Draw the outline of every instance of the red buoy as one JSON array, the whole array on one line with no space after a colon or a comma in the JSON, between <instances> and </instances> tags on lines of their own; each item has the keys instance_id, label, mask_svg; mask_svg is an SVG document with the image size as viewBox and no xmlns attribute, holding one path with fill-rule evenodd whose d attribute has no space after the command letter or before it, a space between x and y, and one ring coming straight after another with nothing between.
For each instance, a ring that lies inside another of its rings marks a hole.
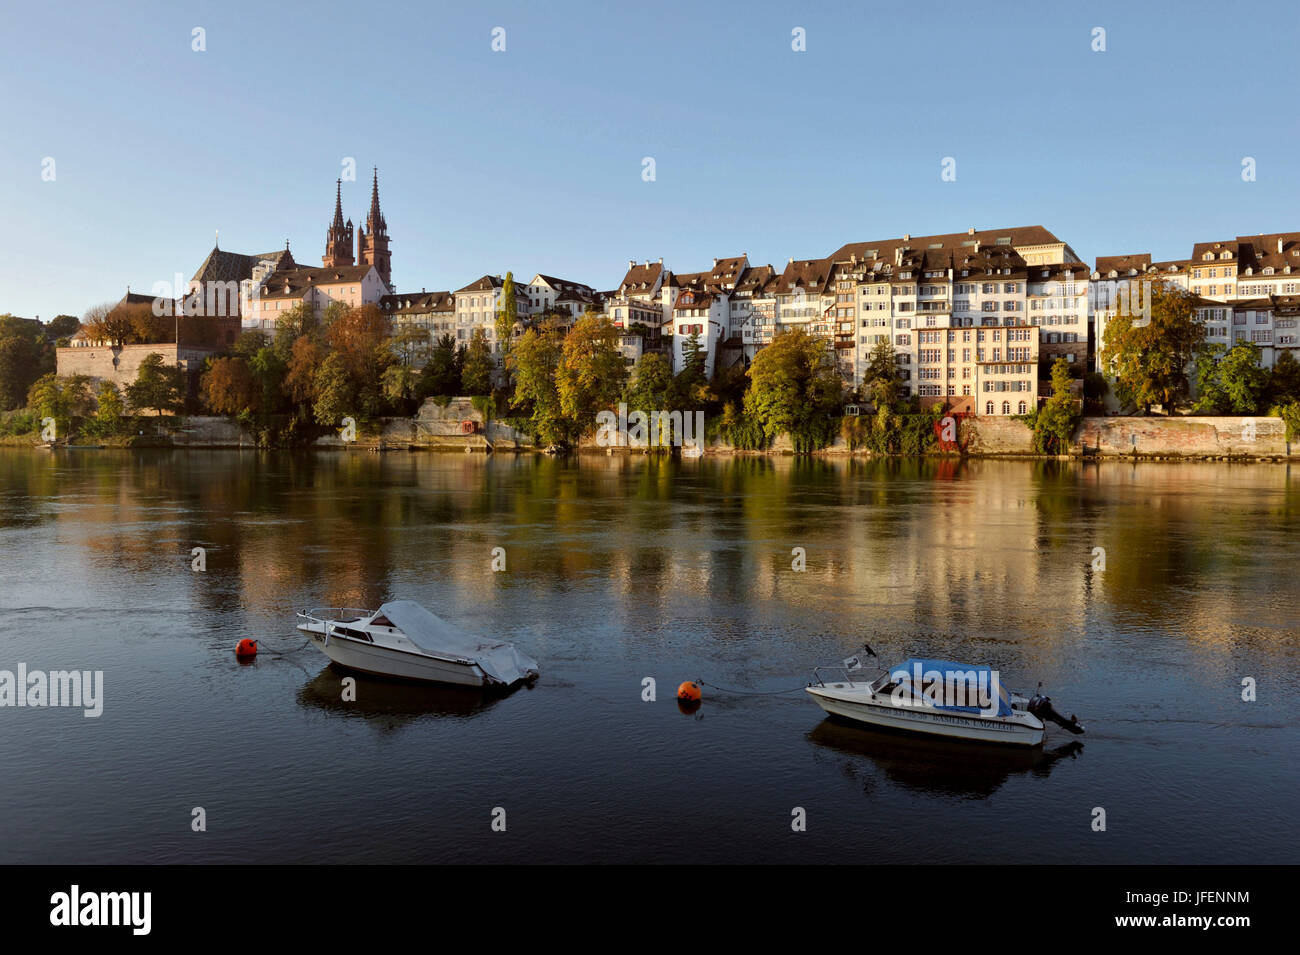
<instances>
[{"instance_id":1,"label":"red buoy","mask_svg":"<svg viewBox=\"0 0 1300 955\"><path fill-rule=\"evenodd\" d=\"M257 641L247 638L243 638L238 643L235 650L236 656L241 659L248 659L256 656L257 652Z\"/></svg>"}]
</instances>

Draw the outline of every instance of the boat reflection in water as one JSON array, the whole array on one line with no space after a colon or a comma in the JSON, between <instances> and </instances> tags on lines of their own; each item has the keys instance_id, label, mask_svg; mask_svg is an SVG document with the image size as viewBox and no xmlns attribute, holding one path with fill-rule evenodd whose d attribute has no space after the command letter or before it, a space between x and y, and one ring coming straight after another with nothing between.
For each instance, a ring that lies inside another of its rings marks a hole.
<instances>
[{"instance_id":1,"label":"boat reflection in water","mask_svg":"<svg viewBox=\"0 0 1300 955\"><path fill-rule=\"evenodd\" d=\"M877 729L829 716L806 734L809 741L820 747L851 757L864 757L890 781L907 789L966 798L982 798L992 795L1012 776L1026 774L1045 776L1064 758L1075 759L1084 747L1078 740L1068 740L1055 747L1016 748L969 741L952 741L940 738ZM846 774L857 780L862 768L856 759L844 764ZM871 789L871 779L863 779L864 788Z\"/></svg>"},{"instance_id":2,"label":"boat reflection in water","mask_svg":"<svg viewBox=\"0 0 1300 955\"><path fill-rule=\"evenodd\" d=\"M485 710L512 693L488 692L477 688L414 682L367 675L331 663L299 690L297 698L300 705L326 711L333 715L360 718L386 729L392 729L410 724L425 718L469 718ZM344 682L348 678L355 679L354 700L344 700Z\"/></svg>"}]
</instances>

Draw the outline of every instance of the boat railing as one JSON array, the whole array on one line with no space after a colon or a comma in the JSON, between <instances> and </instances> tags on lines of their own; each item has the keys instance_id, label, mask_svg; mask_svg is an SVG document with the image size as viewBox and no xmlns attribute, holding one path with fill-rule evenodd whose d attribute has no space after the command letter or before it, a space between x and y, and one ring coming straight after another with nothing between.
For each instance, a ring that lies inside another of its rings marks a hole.
<instances>
[{"instance_id":1,"label":"boat railing","mask_svg":"<svg viewBox=\"0 0 1300 955\"><path fill-rule=\"evenodd\" d=\"M813 667L814 681L819 685L824 686L827 681L849 683L871 683L875 678L871 670L862 667L854 668L849 668L843 665L823 665Z\"/></svg>"},{"instance_id":2,"label":"boat railing","mask_svg":"<svg viewBox=\"0 0 1300 955\"><path fill-rule=\"evenodd\" d=\"M372 615L373 611L363 608L335 607L321 607L299 612L297 616L310 623L352 623Z\"/></svg>"}]
</instances>

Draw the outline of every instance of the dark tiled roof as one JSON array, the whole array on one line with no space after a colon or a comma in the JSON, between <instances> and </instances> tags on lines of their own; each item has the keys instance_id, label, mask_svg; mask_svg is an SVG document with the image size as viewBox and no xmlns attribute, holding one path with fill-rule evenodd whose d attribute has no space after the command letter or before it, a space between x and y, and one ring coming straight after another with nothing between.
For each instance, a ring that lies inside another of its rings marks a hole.
<instances>
[{"instance_id":1,"label":"dark tiled roof","mask_svg":"<svg viewBox=\"0 0 1300 955\"><path fill-rule=\"evenodd\" d=\"M832 258L811 260L791 260L777 281L775 288L776 294L787 294L797 290L819 294L828 288L831 276Z\"/></svg>"},{"instance_id":2,"label":"dark tiled roof","mask_svg":"<svg viewBox=\"0 0 1300 955\"><path fill-rule=\"evenodd\" d=\"M1039 225L989 230L980 230L929 236L910 236L846 244L831 254L829 260L840 262L852 260L870 262L874 260L894 264L897 248L918 251L947 251L955 254L962 249L974 249L1058 244L1062 241L1048 230Z\"/></svg>"},{"instance_id":3,"label":"dark tiled roof","mask_svg":"<svg viewBox=\"0 0 1300 955\"><path fill-rule=\"evenodd\" d=\"M234 281L238 282L251 278L253 270L261 259L274 261L276 269L291 267L295 264L288 249L260 255L247 255L224 251L214 247L196 272L192 280L200 282L216 281L225 282Z\"/></svg>"},{"instance_id":4,"label":"dark tiled roof","mask_svg":"<svg viewBox=\"0 0 1300 955\"><path fill-rule=\"evenodd\" d=\"M1238 236L1237 241L1240 257L1240 266L1242 270L1250 268L1254 274L1260 274L1264 268L1273 268L1275 273L1283 273L1288 266L1294 271L1300 270L1300 233L1274 233L1254 236Z\"/></svg>"},{"instance_id":5,"label":"dark tiled roof","mask_svg":"<svg viewBox=\"0 0 1300 955\"><path fill-rule=\"evenodd\" d=\"M1136 253L1123 255L1098 256L1095 261L1095 271L1103 277L1108 276L1109 272L1115 271L1118 278L1131 273L1144 272L1151 264L1151 255L1147 253Z\"/></svg>"},{"instance_id":6,"label":"dark tiled roof","mask_svg":"<svg viewBox=\"0 0 1300 955\"><path fill-rule=\"evenodd\" d=\"M1191 259L1192 263L1198 265L1203 262L1220 261L1220 255L1225 252L1229 253L1229 258L1224 260L1236 264L1238 257L1238 243L1234 241L1221 241L1219 242L1203 242L1194 244ZM1208 253L1213 254L1213 258L1208 261L1203 258Z\"/></svg>"},{"instance_id":7,"label":"dark tiled roof","mask_svg":"<svg viewBox=\"0 0 1300 955\"><path fill-rule=\"evenodd\" d=\"M662 263L647 263L639 265L631 262L628 270L620 284L620 290L627 293L648 292L653 289L664 272Z\"/></svg>"},{"instance_id":8,"label":"dark tiled roof","mask_svg":"<svg viewBox=\"0 0 1300 955\"><path fill-rule=\"evenodd\" d=\"M309 288L358 282L374 269L373 264L360 266L314 267L300 267L277 271L268 276L259 294L261 299L302 299Z\"/></svg>"},{"instance_id":9,"label":"dark tiled roof","mask_svg":"<svg viewBox=\"0 0 1300 955\"><path fill-rule=\"evenodd\" d=\"M776 276L774 268L770 265L747 268L736 285L736 292L746 292L751 294L760 294L766 285L774 280Z\"/></svg>"},{"instance_id":10,"label":"dark tiled roof","mask_svg":"<svg viewBox=\"0 0 1300 955\"><path fill-rule=\"evenodd\" d=\"M454 310L454 295L446 290L438 292L404 293L383 296L380 300L380 307L386 314L422 314L432 312L449 312Z\"/></svg>"},{"instance_id":11,"label":"dark tiled roof","mask_svg":"<svg viewBox=\"0 0 1300 955\"><path fill-rule=\"evenodd\" d=\"M470 292L491 291L502 287L504 283L501 277L489 275L485 275L472 283L460 289L456 290L457 294L464 292Z\"/></svg>"}]
</instances>

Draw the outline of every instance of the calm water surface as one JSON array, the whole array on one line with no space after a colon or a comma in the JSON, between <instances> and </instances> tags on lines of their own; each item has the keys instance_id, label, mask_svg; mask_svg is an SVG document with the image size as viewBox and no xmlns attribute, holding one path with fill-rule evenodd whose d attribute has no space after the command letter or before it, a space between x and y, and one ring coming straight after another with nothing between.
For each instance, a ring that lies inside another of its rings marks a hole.
<instances>
[{"instance_id":1,"label":"calm water surface","mask_svg":"<svg viewBox=\"0 0 1300 955\"><path fill-rule=\"evenodd\" d=\"M0 862L454 862L459 861L1294 862L1298 837L1300 477L1287 466L1077 464L581 458L207 452L0 452L0 668L104 670L106 704L99 720L72 709L0 708ZM1021 690L1043 681L1060 708L1088 725L1081 750L1060 730L1034 755L919 742L829 722L801 689L811 666L850 656L866 638L888 663L914 654L991 664ZM541 682L500 700L360 678L357 703L341 702L342 675L293 630L295 610L317 605L373 605L408 596L465 627L513 640L542 663ZM767 695L724 694L709 687L699 712L684 715L671 696L689 678ZM245 635L263 642L257 663L241 667L231 651ZM191 547L207 548L207 572L190 571ZM1258 681L1258 701L1241 702L1242 678ZM657 679L659 701L642 702L643 678ZM791 832L792 808L806 809L808 831ZM207 832L191 832L191 810L206 809ZM493 807L506 809L507 832L490 830ZM507 571L491 572L492 548L505 548ZM1106 809L1107 832L1091 830L1093 807ZM791 570L794 547L806 549L807 571ZM1092 570L1093 548L1105 548L1105 571Z\"/></svg>"}]
</instances>

